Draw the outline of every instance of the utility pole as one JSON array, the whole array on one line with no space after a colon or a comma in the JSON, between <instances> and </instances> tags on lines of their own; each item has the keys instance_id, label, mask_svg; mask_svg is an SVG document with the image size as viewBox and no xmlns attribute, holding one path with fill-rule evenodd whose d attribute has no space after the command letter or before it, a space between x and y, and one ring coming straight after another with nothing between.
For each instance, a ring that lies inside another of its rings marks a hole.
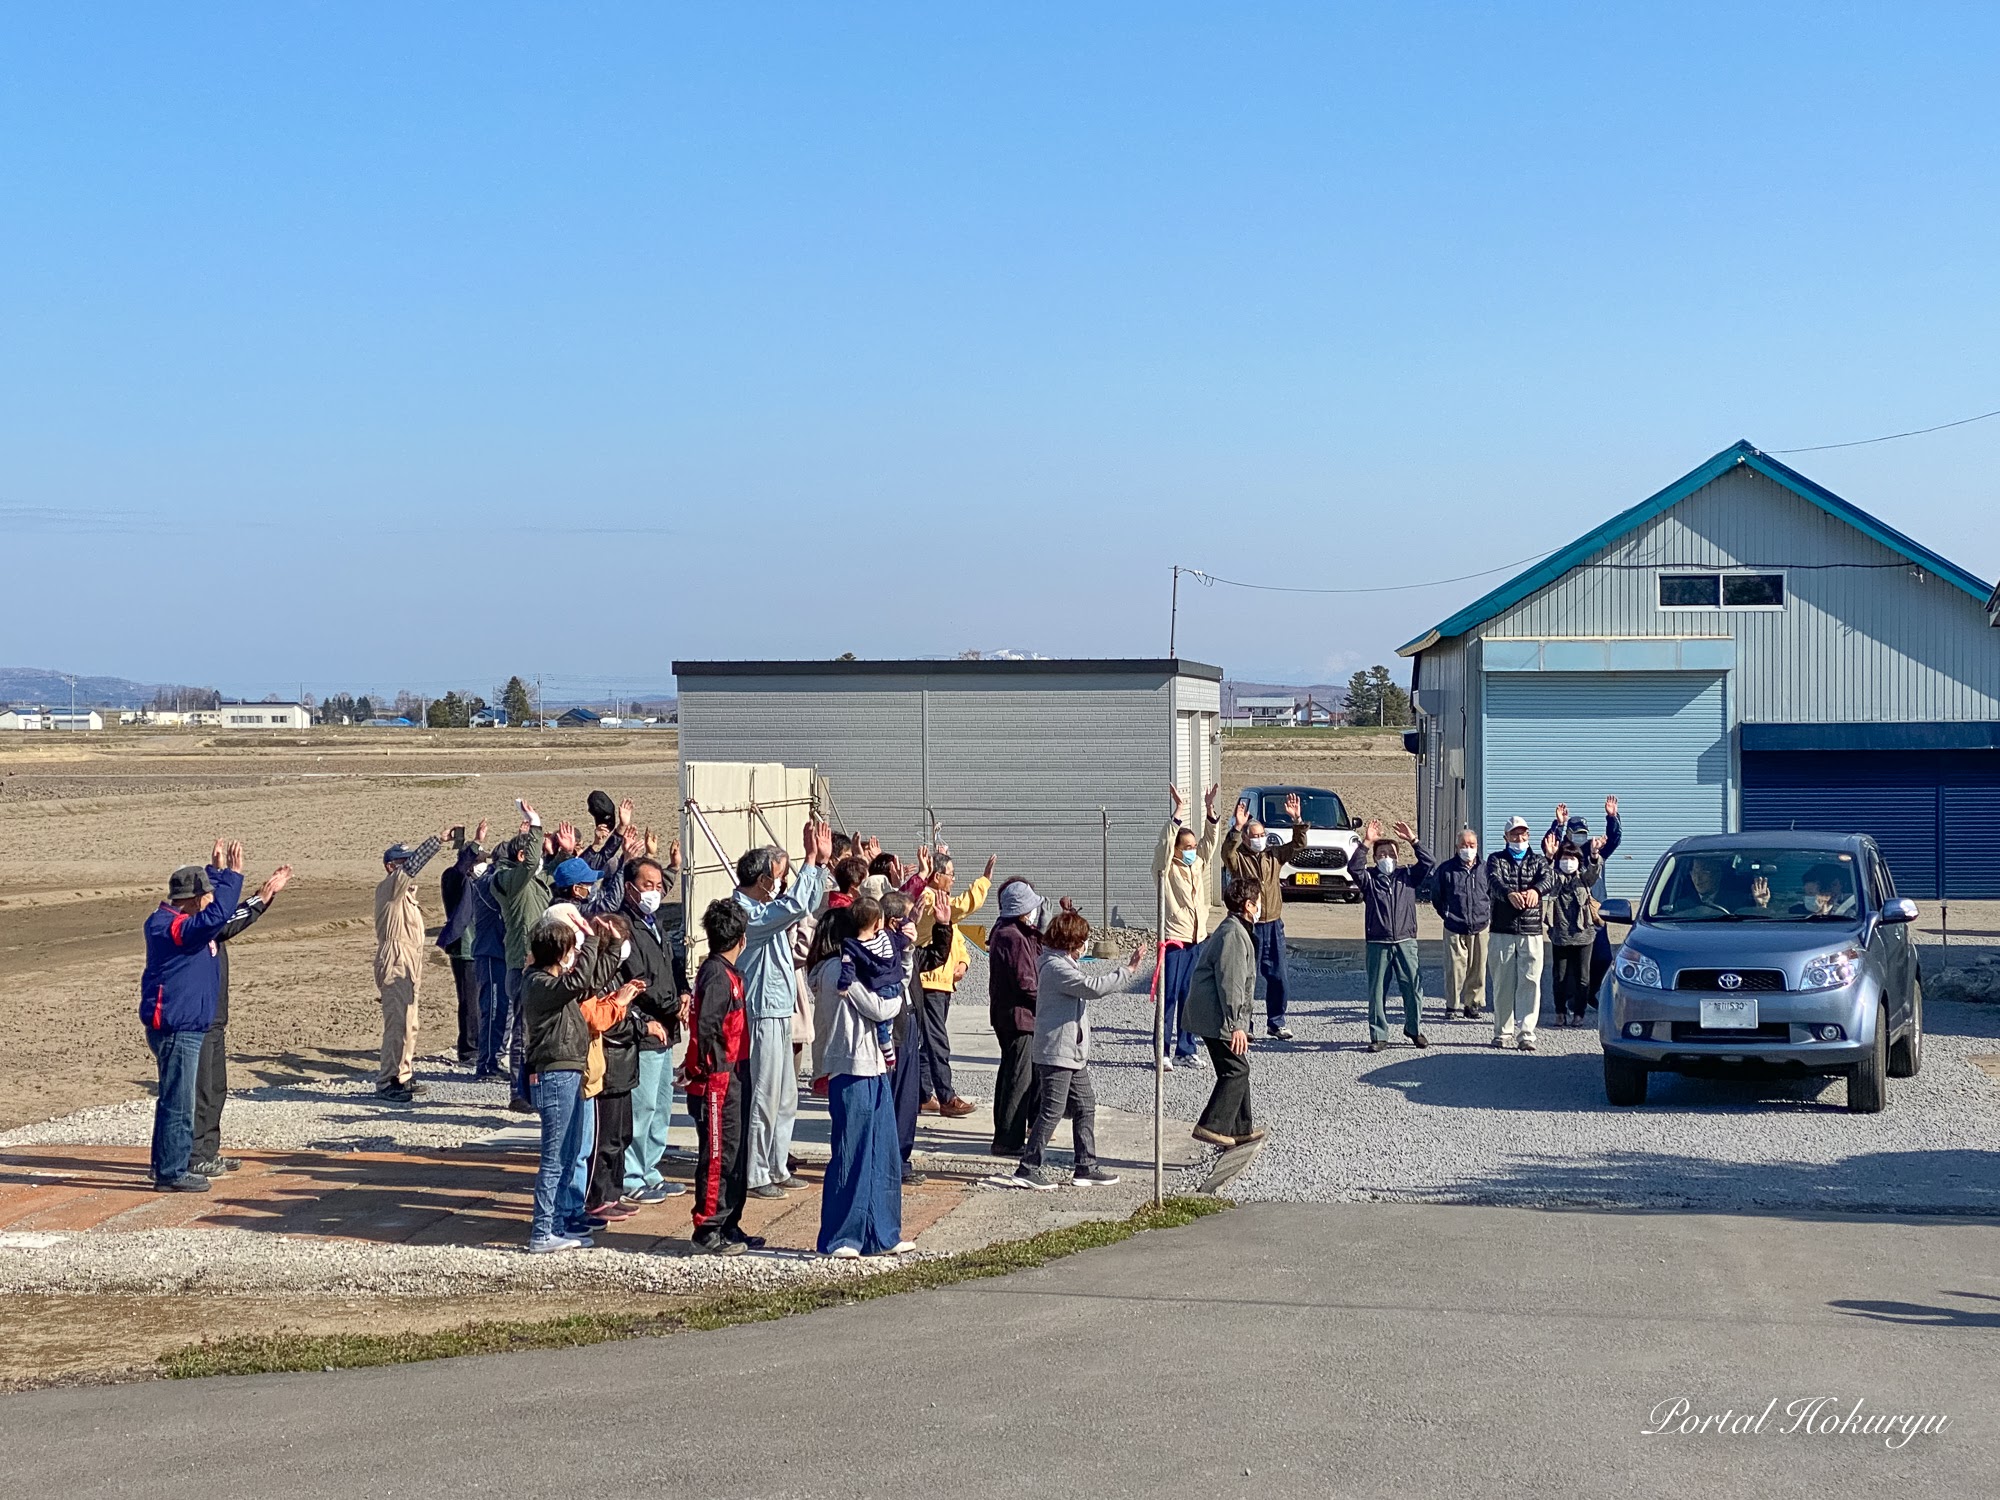
<instances>
[{"instance_id":1,"label":"utility pole","mask_svg":"<svg viewBox=\"0 0 2000 1500\"><path fill-rule=\"evenodd\" d=\"M1173 568L1171 601L1170 606L1170 636L1169 659L1176 657L1177 637L1177 617L1178 581L1181 570L1177 563Z\"/></svg>"}]
</instances>

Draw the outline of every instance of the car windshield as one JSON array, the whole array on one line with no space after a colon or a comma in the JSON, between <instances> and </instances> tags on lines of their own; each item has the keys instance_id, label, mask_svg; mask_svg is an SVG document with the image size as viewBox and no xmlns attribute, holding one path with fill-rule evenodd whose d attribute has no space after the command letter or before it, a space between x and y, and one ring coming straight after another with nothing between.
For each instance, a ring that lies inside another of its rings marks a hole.
<instances>
[{"instance_id":1,"label":"car windshield","mask_svg":"<svg viewBox=\"0 0 2000 1500\"><path fill-rule=\"evenodd\" d=\"M1329 791L1299 788L1295 793L1282 790L1266 790L1258 795L1255 816L1268 827L1289 827L1293 821L1286 811L1286 800L1289 795L1298 795L1300 803L1300 816L1305 823L1318 828L1346 828L1350 819L1340 798Z\"/></svg>"},{"instance_id":2,"label":"car windshield","mask_svg":"<svg viewBox=\"0 0 2000 1500\"><path fill-rule=\"evenodd\" d=\"M1838 850L1769 848L1694 851L1668 856L1646 899L1644 915L1648 920L1681 923L1712 921L1762 921L1795 922L1853 920L1860 912L1854 856Z\"/></svg>"}]
</instances>

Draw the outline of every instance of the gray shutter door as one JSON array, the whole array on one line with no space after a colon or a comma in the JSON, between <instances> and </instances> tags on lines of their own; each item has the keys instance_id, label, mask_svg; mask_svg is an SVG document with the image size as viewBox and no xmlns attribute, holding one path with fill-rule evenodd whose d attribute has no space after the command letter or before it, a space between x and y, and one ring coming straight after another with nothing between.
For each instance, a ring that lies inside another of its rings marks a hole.
<instances>
[{"instance_id":1,"label":"gray shutter door","mask_svg":"<svg viewBox=\"0 0 2000 1500\"><path fill-rule=\"evenodd\" d=\"M1729 754L1723 674L1667 672L1605 673L1489 673L1485 679L1483 849L1499 850L1507 818L1517 813L1528 820L1538 843L1560 801L1588 821L1595 836L1604 832L1603 801L1607 794L1618 797L1624 839L1606 874L1607 894L1637 898L1660 855L1679 838L1727 831Z\"/></svg>"}]
</instances>

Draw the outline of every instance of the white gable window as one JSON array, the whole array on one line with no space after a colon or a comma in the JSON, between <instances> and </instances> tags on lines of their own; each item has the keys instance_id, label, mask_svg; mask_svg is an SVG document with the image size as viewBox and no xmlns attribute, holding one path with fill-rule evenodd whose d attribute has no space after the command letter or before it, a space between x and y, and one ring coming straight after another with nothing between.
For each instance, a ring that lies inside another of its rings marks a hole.
<instances>
[{"instance_id":1,"label":"white gable window","mask_svg":"<svg viewBox=\"0 0 2000 1500\"><path fill-rule=\"evenodd\" d=\"M1661 610L1779 610L1786 605L1786 578L1782 572L1663 570L1657 575L1657 604Z\"/></svg>"}]
</instances>

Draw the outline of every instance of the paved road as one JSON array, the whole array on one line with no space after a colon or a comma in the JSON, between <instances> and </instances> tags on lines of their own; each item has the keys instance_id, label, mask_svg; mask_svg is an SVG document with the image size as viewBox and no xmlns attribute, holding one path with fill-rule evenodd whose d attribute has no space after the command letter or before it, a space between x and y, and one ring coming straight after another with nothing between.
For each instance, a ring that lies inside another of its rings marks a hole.
<instances>
[{"instance_id":1,"label":"paved road","mask_svg":"<svg viewBox=\"0 0 2000 1500\"><path fill-rule=\"evenodd\" d=\"M581 1350L330 1374L38 1392L0 1401L0 1495L47 1497L572 1496L1192 1496L1676 1496L1895 1494L1991 1496L2000 1456L1991 1380L2000 1333L2000 1224L1547 1212L1507 1207L1263 1204L1018 1276L726 1332ZM1818 1395L1889 1412L1944 1413L1950 1425L1892 1452L1879 1436L1783 1434L1785 1403ZM1780 1407L1758 1436L1641 1436L1651 1407L1679 1396L1699 1411Z\"/></svg>"}]
</instances>

